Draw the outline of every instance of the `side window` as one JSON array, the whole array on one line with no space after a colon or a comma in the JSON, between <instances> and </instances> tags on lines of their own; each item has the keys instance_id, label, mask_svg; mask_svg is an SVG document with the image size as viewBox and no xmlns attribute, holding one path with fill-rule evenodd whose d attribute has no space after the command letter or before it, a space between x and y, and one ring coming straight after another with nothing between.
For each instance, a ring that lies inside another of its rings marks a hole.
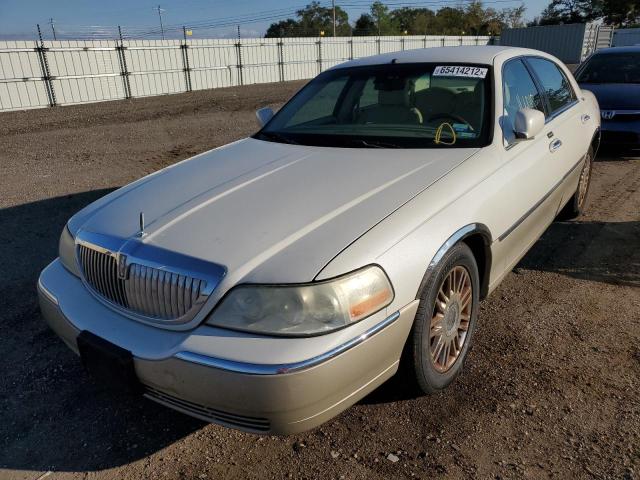
<instances>
[{"instance_id":1,"label":"side window","mask_svg":"<svg viewBox=\"0 0 640 480\"><path fill-rule=\"evenodd\" d=\"M541 58L528 58L527 61L538 78L548 98L550 105L551 113L555 112L573 102L577 97L565 75L555 63L549 60Z\"/></svg>"},{"instance_id":2,"label":"side window","mask_svg":"<svg viewBox=\"0 0 640 480\"><path fill-rule=\"evenodd\" d=\"M508 62L503 69L503 93L504 109L501 121L505 139L507 143L511 143L515 140L514 129L514 121L516 112L523 108L527 108L536 109L544 113L542 98L529 72L521 60L517 59Z\"/></svg>"}]
</instances>

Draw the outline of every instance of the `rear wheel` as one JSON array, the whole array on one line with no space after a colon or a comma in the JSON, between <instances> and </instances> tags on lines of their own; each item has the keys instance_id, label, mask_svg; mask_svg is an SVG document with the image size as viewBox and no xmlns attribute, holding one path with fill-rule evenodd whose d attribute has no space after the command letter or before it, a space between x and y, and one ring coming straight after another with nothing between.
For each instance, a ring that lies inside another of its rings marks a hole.
<instances>
[{"instance_id":1,"label":"rear wheel","mask_svg":"<svg viewBox=\"0 0 640 480\"><path fill-rule=\"evenodd\" d=\"M573 196L565 206L558 216L559 220L567 220L579 217L584 211L590 184L593 161L593 149L590 147L585 157L585 160L580 175L578 186Z\"/></svg>"},{"instance_id":2,"label":"rear wheel","mask_svg":"<svg viewBox=\"0 0 640 480\"><path fill-rule=\"evenodd\" d=\"M479 276L474 256L468 246L462 243L452 248L430 274L420 293L420 303L415 319L408 345L410 358L407 359L418 387L425 393L434 393L443 389L451 383L460 372L469 349L476 324L479 295Z\"/></svg>"}]
</instances>

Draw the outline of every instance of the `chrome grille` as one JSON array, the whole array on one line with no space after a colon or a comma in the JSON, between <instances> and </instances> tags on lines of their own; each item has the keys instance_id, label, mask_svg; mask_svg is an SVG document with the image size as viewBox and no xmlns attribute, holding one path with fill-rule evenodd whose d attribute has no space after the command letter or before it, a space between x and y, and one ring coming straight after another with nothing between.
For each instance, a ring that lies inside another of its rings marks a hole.
<instances>
[{"instance_id":1,"label":"chrome grille","mask_svg":"<svg viewBox=\"0 0 640 480\"><path fill-rule=\"evenodd\" d=\"M128 265L125 278L119 278L117 256L109 252L103 252L81 244L78 247L78 256L85 280L94 291L112 303L143 316L165 321L180 319L195 313L197 307L201 306L206 282L193 277L135 263Z\"/></svg>"},{"instance_id":2,"label":"chrome grille","mask_svg":"<svg viewBox=\"0 0 640 480\"><path fill-rule=\"evenodd\" d=\"M125 308L128 308L128 304L124 286L124 280L118 278L116 258L111 255L97 251L81 245L79 247L79 255L80 263L83 269L85 279L93 288L98 293L109 300Z\"/></svg>"}]
</instances>

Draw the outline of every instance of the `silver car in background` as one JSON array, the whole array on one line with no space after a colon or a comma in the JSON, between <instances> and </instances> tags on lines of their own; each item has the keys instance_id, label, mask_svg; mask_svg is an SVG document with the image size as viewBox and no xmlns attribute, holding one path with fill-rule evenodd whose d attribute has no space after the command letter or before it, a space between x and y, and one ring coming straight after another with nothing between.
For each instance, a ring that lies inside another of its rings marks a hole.
<instances>
[{"instance_id":1,"label":"silver car in background","mask_svg":"<svg viewBox=\"0 0 640 480\"><path fill-rule=\"evenodd\" d=\"M38 282L41 310L52 329L78 354L91 374L102 382L127 388L172 408L212 422L256 433L285 434L308 430L334 417L397 373L403 351L408 375L427 394L449 386L462 367L478 321L479 304L499 283L559 214L572 218L583 211L600 127L598 106L592 94L581 90L568 70L554 58L538 51L501 47L451 47L399 52L351 61L319 74L274 115L268 108L257 112L263 126L257 134L165 168L107 195L72 216L61 235L59 257L43 270Z\"/></svg>"}]
</instances>

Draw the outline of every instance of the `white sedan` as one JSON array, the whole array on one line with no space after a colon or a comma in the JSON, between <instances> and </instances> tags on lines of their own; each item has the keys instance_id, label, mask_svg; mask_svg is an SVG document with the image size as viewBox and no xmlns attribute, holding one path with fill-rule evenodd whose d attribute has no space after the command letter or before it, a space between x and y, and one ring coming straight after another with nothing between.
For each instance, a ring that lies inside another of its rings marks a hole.
<instances>
[{"instance_id":1,"label":"white sedan","mask_svg":"<svg viewBox=\"0 0 640 480\"><path fill-rule=\"evenodd\" d=\"M488 296L559 214L574 218L584 209L593 158L599 144L599 110L594 95L580 89L570 72L556 58L534 50L487 46L420 49L354 60L321 73L275 114L267 108L257 112L263 128L253 136L199 155L145 177L98 200L71 217L60 238L59 257L42 272L38 284L41 309L51 328L79 355L90 373L99 381L139 392L158 402L202 419L251 432L285 434L307 430L332 418L390 378L401 366L425 393L437 392L450 384L462 369L478 320L479 301Z\"/></svg>"}]
</instances>

